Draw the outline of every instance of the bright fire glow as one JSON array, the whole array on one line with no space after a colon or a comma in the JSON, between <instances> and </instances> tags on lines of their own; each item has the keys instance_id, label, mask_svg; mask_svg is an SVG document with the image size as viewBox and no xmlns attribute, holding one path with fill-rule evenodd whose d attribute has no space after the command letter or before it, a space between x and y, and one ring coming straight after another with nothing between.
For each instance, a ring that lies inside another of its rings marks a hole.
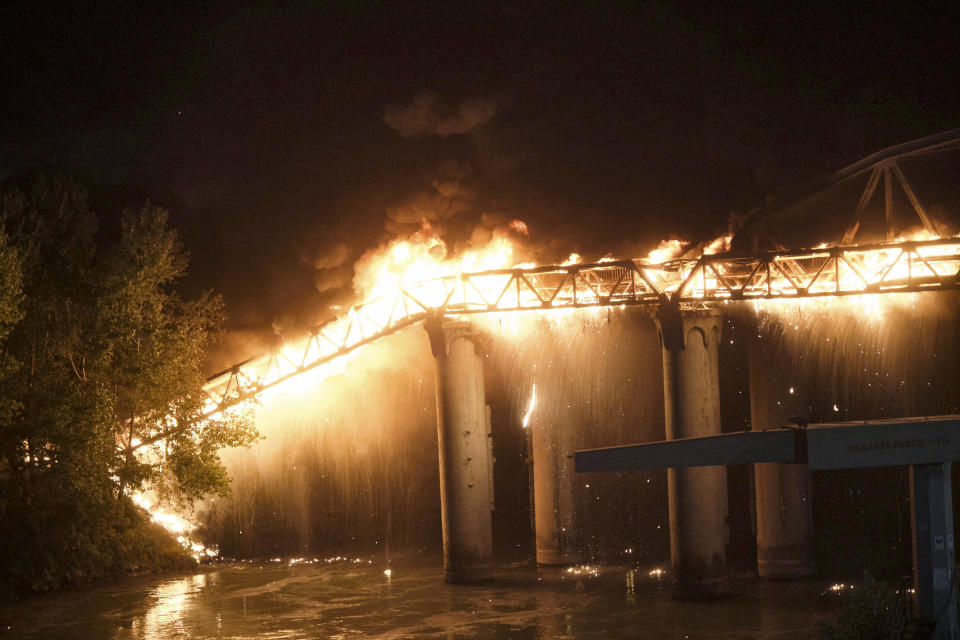
<instances>
[{"instance_id":1,"label":"bright fire glow","mask_svg":"<svg viewBox=\"0 0 960 640\"><path fill-rule=\"evenodd\" d=\"M734 234L731 231L716 238L712 241L702 250L705 255L710 255L729 251Z\"/></svg>"},{"instance_id":2,"label":"bright fire glow","mask_svg":"<svg viewBox=\"0 0 960 640\"><path fill-rule=\"evenodd\" d=\"M473 246L455 255L429 226L367 253L358 261L354 286L365 301L302 339L289 341L279 352L257 358L209 383L208 416L243 398L266 402L310 389L321 380L345 372L363 344L424 318L424 314L440 308L446 316L472 311L479 327L507 338L522 339L539 321L572 326L622 313L627 304L659 304L668 296L689 307L745 300L759 312L791 313L808 309L829 313L832 309L852 311L878 321L892 305L914 305L922 295L901 290L926 286L934 288L951 279L960 280L960 238L938 239L923 231L897 240L917 243L897 246L887 243L838 248L821 246L809 250L739 258L722 254L730 248L730 233L705 244L701 258L680 258L689 243L675 238L663 241L644 259L621 263L606 255L597 266L577 268L578 254L571 255L566 266L536 268L533 263L525 262L518 236L526 235L526 226L518 220L492 233L484 246ZM155 520L185 540L192 528L184 518L146 506ZM527 429L537 403L535 384L521 424ZM577 567L578 575L591 573L592 567ZM526 313L507 313L524 308Z\"/></svg>"},{"instance_id":3,"label":"bright fire glow","mask_svg":"<svg viewBox=\"0 0 960 640\"><path fill-rule=\"evenodd\" d=\"M535 408L536 404L536 385L535 382L532 386L532 388L530 400L522 421L522 427L527 429L532 414Z\"/></svg>"},{"instance_id":4,"label":"bright fire glow","mask_svg":"<svg viewBox=\"0 0 960 640\"><path fill-rule=\"evenodd\" d=\"M782 271L770 278L768 286L776 294L782 295L785 299L759 299L754 302L757 311L768 311L780 314L795 314L807 311L843 311L855 313L871 321L881 321L889 310L896 308L915 309L919 301L917 292L897 293L908 283L954 276L960 264L960 243L947 242L930 245L919 244L909 248L879 246L845 250L840 257L832 255L830 249L815 251L795 260L783 259L777 263ZM938 240L936 236L924 230L898 237L894 242ZM707 289L718 284L716 276L706 278ZM815 296L789 299L795 295ZM884 291L887 295L870 295ZM728 277L721 269L720 275Z\"/></svg>"},{"instance_id":5,"label":"bright fire glow","mask_svg":"<svg viewBox=\"0 0 960 640\"><path fill-rule=\"evenodd\" d=\"M162 506L145 492L138 491L128 494L132 501L149 514L151 521L159 525L175 537L178 543L197 561L206 558L212 558L219 555L219 550L215 547L208 547L191 538L190 534L196 529L197 525L178 514Z\"/></svg>"},{"instance_id":6,"label":"bright fire glow","mask_svg":"<svg viewBox=\"0 0 960 640\"><path fill-rule=\"evenodd\" d=\"M660 264L669 260L679 257L690 243L684 240L674 238L661 241L657 247L648 254L647 261L651 264Z\"/></svg>"},{"instance_id":7,"label":"bright fire glow","mask_svg":"<svg viewBox=\"0 0 960 640\"><path fill-rule=\"evenodd\" d=\"M907 235L894 242L840 248L823 246L808 250L738 257L717 253L729 250L733 234L727 233L705 244L701 258L679 258L689 243L676 237L663 241L644 259L620 264L607 255L595 266L577 269L581 256L572 253L562 266L538 268L523 260L521 240L527 227L517 220L486 235L485 243L454 254L430 226L368 252L357 262L354 287L365 301L303 339L291 341L276 353L261 357L211 382L207 388L214 390L205 409L210 413L241 398L255 396L267 402L278 393L296 393L329 376L345 372L354 350L367 342L419 320L437 308L447 316L469 312L498 317L498 332L522 332L527 323L505 319L501 311L540 310L554 323L571 314L606 313L625 304L659 304L667 296L687 306L740 300L752 302L758 312L794 313L798 310L850 310L879 321L890 306L915 305L917 293L901 293L905 289L940 285L960 272L960 238L941 240L924 231Z\"/></svg>"}]
</instances>

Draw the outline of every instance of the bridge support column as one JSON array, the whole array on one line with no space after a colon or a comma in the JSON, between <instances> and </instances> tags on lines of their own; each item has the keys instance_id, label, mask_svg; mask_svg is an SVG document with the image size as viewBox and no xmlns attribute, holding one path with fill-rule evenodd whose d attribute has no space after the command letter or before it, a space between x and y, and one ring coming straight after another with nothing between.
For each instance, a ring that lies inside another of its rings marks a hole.
<instances>
[{"instance_id":1,"label":"bridge support column","mask_svg":"<svg viewBox=\"0 0 960 640\"><path fill-rule=\"evenodd\" d=\"M758 574L762 578L776 580L795 579L810 575L812 571L812 541L811 480L808 465L775 462L754 464L755 478ZM791 385L783 370L772 364L761 343L754 335L749 341L749 384L752 430L790 425L793 417L807 418L808 412L802 389Z\"/></svg>"},{"instance_id":2,"label":"bridge support column","mask_svg":"<svg viewBox=\"0 0 960 640\"><path fill-rule=\"evenodd\" d=\"M706 599L726 596L728 590L726 554L727 532L727 503L726 468L721 466L668 469L669 518L673 577L673 596L678 599ZM667 308L662 311L658 319L662 342L666 435L668 439L721 434L719 391L718 347L721 331L721 315L716 311L686 312Z\"/></svg>"},{"instance_id":3,"label":"bridge support column","mask_svg":"<svg viewBox=\"0 0 960 640\"><path fill-rule=\"evenodd\" d=\"M577 559L574 553L573 537L574 533L574 461L570 457L573 453L570 425L563 421L547 423L534 419L532 426L532 444L536 557L539 565L560 565L576 563Z\"/></svg>"},{"instance_id":4,"label":"bridge support column","mask_svg":"<svg viewBox=\"0 0 960 640\"><path fill-rule=\"evenodd\" d=\"M482 361L477 353L469 324L441 325L441 319L430 319L426 324L437 366L436 380L441 512L445 577L448 582L459 583L479 582L493 577L491 510L493 505L492 458L488 411L485 401L484 379Z\"/></svg>"},{"instance_id":5,"label":"bridge support column","mask_svg":"<svg viewBox=\"0 0 960 640\"><path fill-rule=\"evenodd\" d=\"M911 515L913 534L914 601L918 617L931 623L929 638L948 640L957 640L960 636L957 617L957 585L955 571L951 475L951 462L915 465L910 467Z\"/></svg>"}]
</instances>

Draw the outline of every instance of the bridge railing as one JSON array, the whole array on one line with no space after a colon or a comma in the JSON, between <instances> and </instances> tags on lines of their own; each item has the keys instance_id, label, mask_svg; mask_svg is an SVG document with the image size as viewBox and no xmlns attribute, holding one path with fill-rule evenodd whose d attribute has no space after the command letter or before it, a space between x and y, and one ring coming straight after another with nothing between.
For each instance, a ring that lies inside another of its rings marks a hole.
<instances>
[{"instance_id":1,"label":"bridge railing","mask_svg":"<svg viewBox=\"0 0 960 640\"><path fill-rule=\"evenodd\" d=\"M736 255L732 254L705 255L694 261L681 261L663 266L674 270L681 282L677 288L667 287L674 302L801 298L857 295L874 293L915 292L941 288L957 288L960 271L960 238L947 238L837 247L822 247L805 250Z\"/></svg>"}]
</instances>

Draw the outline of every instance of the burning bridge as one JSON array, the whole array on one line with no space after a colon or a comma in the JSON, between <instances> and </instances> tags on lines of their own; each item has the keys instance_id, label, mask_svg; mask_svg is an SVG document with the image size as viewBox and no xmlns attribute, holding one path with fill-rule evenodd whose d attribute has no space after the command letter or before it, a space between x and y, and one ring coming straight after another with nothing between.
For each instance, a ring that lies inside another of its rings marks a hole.
<instances>
[{"instance_id":1,"label":"burning bridge","mask_svg":"<svg viewBox=\"0 0 960 640\"><path fill-rule=\"evenodd\" d=\"M456 318L470 314L617 306L646 306L657 310L661 320L684 311L709 308L711 303L892 293L907 293L960 288L960 237L933 238L841 246L822 246L814 249L715 254L654 264L641 260L619 260L588 264L558 265L484 271L416 283L399 289L394 297L364 302L353 307L346 315L314 328L302 342L240 363L210 379L205 389L208 395L207 416L245 401L300 374L320 366L411 325L443 317Z\"/></svg>"},{"instance_id":2,"label":"burning bridge","mask_svg":"<svg viewBox=\"0 0 960 640\"><path fill-rule=\"evenodd\" d=\"M662 348L667 440L719 435L720 429L717 346L723 305L755 301L898 294L960 289L960 236L947 236L930 217L898 164L902 159L960 149L960 129L883 151L834 175L829 187L800 200L815 205L837 186L867 180L856 206L836 241L802 249L787 249L768 229L769 215L751 220L756 247L749 251L728 251L657 261L632 259L466 272L417 282L402 282L390 294L355 305L343 316L314 328L307 336L276 351L240 363L208 380L205 414L211 416L255 399L257 395L405 328L422 323L427 330L437 365L438 432L445 572L450 581L472 581L491 577L491 467L489 415L484 396L483 367L473 342L469 319L472 314L606 307L646 307L657 320ZM722 465L672 470L669 479L671 544L676 596L683 597L713 596L726 591L725 535L726 479ZM805 538L810 535L809 505L804 506L807 468L784 458L758 459L756 470L758 562L761 575L776 578L808 573ZM571 463L555 453L561 446L551 434L534 430L532 443L537 557L542 564L563 564L573 560L560 535L560 517L552 506L558 494L570 490L571 475L557 468ZM857 242L879 182L884 182L883 215L885 233L881 241ZM914 228L909 235L897 234L893 193L897 184L908 201ZM754 411L753 429L783 425L784 416ZM760 372L765 363L750 361Z\"/></svg>"}]
</instances>

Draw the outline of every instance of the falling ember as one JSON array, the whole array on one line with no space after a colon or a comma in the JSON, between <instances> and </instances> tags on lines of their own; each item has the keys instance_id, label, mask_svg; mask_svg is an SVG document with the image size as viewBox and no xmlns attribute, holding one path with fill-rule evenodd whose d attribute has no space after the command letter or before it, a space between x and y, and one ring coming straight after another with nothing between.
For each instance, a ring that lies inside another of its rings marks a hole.
<instances>
[{"instance_id":1,"label":"falling ember","mask_svg":"<svg viewBox=\"0 0 960 640\"><path fill-rule=\"evenodd\" d=\"M523 418L522 425L523 428L527 428L533 411L536 405L536 385L535 382L532 386L531 397L526 411Z\"/></svg>"},{"instance_id":2,"label":"falling ember","mask_svg":"<svg viewBox=\"0 0 960 640\"><path fill-rule=\"evenodd\" d=\"M566 569L567 574L575 576L580 576L599 577L599 568L593 565L585 564L583 565L575 565Z\"/></svg>"}]
</instances>

